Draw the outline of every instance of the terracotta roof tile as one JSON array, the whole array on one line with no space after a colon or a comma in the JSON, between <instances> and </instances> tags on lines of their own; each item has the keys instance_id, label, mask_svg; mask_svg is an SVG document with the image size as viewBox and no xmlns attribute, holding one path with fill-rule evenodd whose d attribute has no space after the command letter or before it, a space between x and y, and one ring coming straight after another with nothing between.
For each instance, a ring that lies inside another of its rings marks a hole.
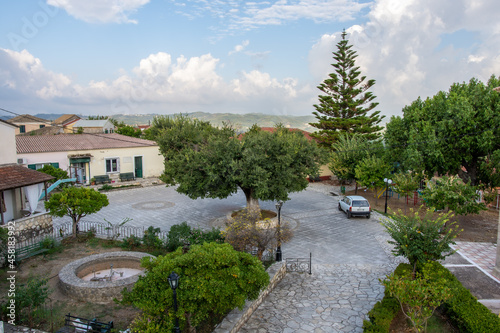
<instances>
[{"instance_id":1,"label":"terracotta roof tile","mask_svg":"<svg viewBox=\"0 0 500 333\"><path fill-rule=\"evenodd\" d=\"M0 165L0 191L31 185L41 183L50 180L55 178L44 173L38 171L32 170L20 165L12 164L6 165Z\"/></svg>"},{"instance_id":2,"label":"terracotta roof tile","mask_svg":"<svg viewBox=\"0 0 500 333\"><path fill-rule=\"evenodd\" d=\"M7 120L8 122L13 123L41 123L50 123L50 121L46 119L39 118L31 115L25 114L24 115L20 115L13 118Z\"/></svg>"},{"instance_id":3,"label":"terracotta roof tile","mask_svg":"<svg viewBox=\"0 0 500 333\"><path fill-rule=\"evenodd\" d=\"M16 136L16 146L18 154L29 153L53 152L60 151L88 150L101 149L138 147L153 146L157 146L156 142L122 135L115 133L110 134L69 134L30 136Z\"/></svg>"}]
</instances>

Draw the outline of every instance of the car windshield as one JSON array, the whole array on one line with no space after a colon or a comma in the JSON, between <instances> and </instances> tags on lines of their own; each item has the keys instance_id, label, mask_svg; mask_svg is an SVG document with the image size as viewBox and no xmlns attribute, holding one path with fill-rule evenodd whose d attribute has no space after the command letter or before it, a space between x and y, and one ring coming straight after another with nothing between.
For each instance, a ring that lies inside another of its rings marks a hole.
<instances>
[{"instance_id":1,"label":"car windshield","mask_svg":"<svg viewBox=\"0 0 500 333\"><path fill-rule=\"evenodd\" d=\"M369 205L368 201L353 201L352 204L353 207L369 207Z\"/></svg>"}]
</instances>

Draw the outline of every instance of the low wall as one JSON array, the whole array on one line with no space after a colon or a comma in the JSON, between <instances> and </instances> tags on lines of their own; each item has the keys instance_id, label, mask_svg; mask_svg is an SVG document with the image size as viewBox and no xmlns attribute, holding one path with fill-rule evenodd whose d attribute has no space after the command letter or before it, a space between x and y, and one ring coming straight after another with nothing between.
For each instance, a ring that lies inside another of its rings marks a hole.
<instances>
[{"instance_id":1,"label":"low wall","mask_svg":"<svg viewBox=\"0 0 500 333\"><path fill-rule=\"evenodd\" d=\"M38 213L38 214L29 215L31 216L11 221L2 227L14 226L15 234L17 240L17 244L21 245L24 242L37 239L41 239L45 237L53 237L53 227L52 216L48 215L48 213Z\"/></svg>"},{"instance_id":2,"label":"low wall","mask_svg":"<svg viewBox=\"0 0 500 333\"><path fill-rule=\"evenodd\" d=\"M283 278L286 274L286 266L285 262L278 262L269 267L267 271L270 277L270 282L266 289L261 292L256 300L252 301L247 301L243 309L241 310L235 309L229 313L213 332L216 333L227 333L225 332L236 333L246 323L253 313L259 306L265 298L276 286Z\"/></svg>"}]
</instances>

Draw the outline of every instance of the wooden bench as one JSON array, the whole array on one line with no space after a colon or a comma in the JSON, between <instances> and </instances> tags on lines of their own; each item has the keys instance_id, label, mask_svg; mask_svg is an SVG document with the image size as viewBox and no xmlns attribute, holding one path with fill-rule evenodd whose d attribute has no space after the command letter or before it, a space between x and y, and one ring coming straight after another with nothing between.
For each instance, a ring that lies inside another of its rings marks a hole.
<instances>
[{"instance_id":1,"label":"wooden bench","mask_svg":"<svg viewBox=\"0 0 500 333\"><path fill-rule=\"evenodd\" d=\"M135 180L135 177L133 172L129 172L127 173L121 173L120 172L119 177L122 182L125 181Z\"/></svg>"},{"instance_id":2,"label":"wooden bench","mask_svg":"<svg viewBox=\"0 0 500 333\"><path fill-rule=\"evenodd\" d=\"M15 253L15 257L16 265L20 265L18 264L23 260L36 255L49 252L48 251L48 249L43 248L41 243L34 243L18 249L16 249Z\"/></svg>"},{"instance_id":3,"label":"wooden bench","mask_svg":"<svg viewBox=\"0 0 500 333\"><path fill-rule=\"evenodd\" d=\"M70 314L65 315L65 323L63 327L56 332L59 333L72 332L76 332L103 333L110 333L113 328L113 321L106 323L98 322L96 318L91 320L74 316Z\"/></svg>"},{"instance_id":4,"label":"wooden bench","mask_svg":"<svg viewBox=\"0 0 500 333\"><path fill-rule=\"evenodd\" d=\"M108 175L97 175L99 176L94 176L94 177L96 184L112 183L111 182L111 180Z\"/></svg>"}]
</instances>

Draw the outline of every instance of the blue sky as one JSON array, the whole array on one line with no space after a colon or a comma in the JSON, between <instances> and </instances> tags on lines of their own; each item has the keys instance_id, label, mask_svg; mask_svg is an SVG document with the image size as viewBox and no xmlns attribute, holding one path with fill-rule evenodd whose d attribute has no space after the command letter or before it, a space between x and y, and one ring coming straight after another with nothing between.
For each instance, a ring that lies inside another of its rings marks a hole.
<instances>
[{"instance_id":1,"label":"blue sky","mask_svg":"<svg viewBox=\"0 0 500 333\"><path fill-rule=\"evenodd\" d=\"M500 7L492 0L385 0L363 1L339 0L291 0L271 1L203 0L182 1L172 0L37 0L2 2L0 26L0 107L19 113L76 113L84 115L154 113L166 114L196 111L246 113L256 112L280 115L308 115L312 113L320 91L316 88L333 70L331 52L335 51L343 27L358 54L357 63L368 79L376 79L376 84L372 90L380 104L377 109L388 117L401 114L401 109L419 96L425 98L448 88L454 82L463 82L475 77L485 81L493 74L500 76Z\"/></svg>"}]
</instances>

